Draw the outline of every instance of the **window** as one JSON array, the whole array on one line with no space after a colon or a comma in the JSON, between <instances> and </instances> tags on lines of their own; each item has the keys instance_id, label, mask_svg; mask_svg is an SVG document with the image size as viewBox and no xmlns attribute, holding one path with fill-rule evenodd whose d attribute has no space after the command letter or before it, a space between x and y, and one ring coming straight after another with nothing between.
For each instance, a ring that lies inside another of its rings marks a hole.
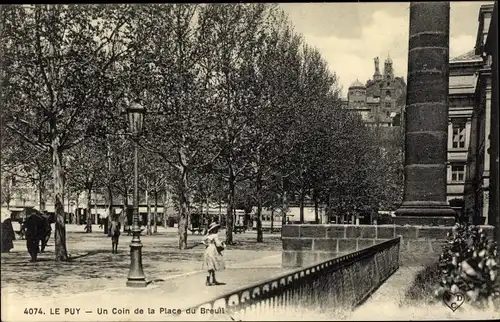
<instances>
[{"instance_id":1,"label":"window","mask_svg":"<svg viewBox=\"0 0 500 322\"><path fill-rule=\"evenodd\" d=\"M465 166L463 165L452 165L452 173L451 180L455 182L460 182L464 181L465 177Z\"/></svg>"},{"instance_id":2,"label":"window","mask_svg":"<svg viewBox=\"0 0 500 322\"><path fill-rule=\"evenodd\" d=\"M390 102L386 102L385 104L385 108L389 108L390 110L391 106L391 103Z\"/></svg>"},{"instance_id":3,"label":"window","mask_svg":"<svg viewBox=\"0 0 500 322\"><path fill-rule=\"evenodd\" d=\"M465 133L465 123L463 122L454 122L453 125L452 144L452 148L465 148L465 138L466 140Z\"/></svg>"}]
</instances>

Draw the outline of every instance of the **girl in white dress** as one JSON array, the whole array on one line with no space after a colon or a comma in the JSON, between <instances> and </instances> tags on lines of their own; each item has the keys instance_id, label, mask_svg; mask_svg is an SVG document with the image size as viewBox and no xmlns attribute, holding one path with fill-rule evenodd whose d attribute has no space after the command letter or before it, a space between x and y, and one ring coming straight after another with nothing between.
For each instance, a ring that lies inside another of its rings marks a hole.
<instances>
[{"instance_id":1,"label":"girl in white dress","mask_svg":"<svg viewBox=\"0 0 500 322\"><path fill-rule=\"evenodd\" d=\"M220 226L220 225L215 222L212 222L209 227L207 233L204 238L203 243L206 247L204 253L203 268L207 269L208 275L206 278L206 286L219 285L220 283L216 281L215 275L215 271L220 271L225 269L225 264L222 252L225 248L225 243L219 240L218 235L217 236Z\"/></svg>"}]
</instances>

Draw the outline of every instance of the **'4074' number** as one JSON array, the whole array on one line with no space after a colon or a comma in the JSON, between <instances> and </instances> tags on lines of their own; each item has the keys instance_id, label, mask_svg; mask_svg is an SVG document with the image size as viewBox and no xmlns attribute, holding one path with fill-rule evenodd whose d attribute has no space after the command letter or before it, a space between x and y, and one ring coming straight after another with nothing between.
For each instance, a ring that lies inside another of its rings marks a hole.
<instances>
[{"instance_id":1,"label":"'4074' number","mask_svg":"<svg viewBox=\"0 0 500 322\"><path fill-rule=\"evenodd\" d=\"M29 315L31 315L44 314L44 313L41 308L25 308L24 313L24 314Z\"/></svg>"}]
</instances>

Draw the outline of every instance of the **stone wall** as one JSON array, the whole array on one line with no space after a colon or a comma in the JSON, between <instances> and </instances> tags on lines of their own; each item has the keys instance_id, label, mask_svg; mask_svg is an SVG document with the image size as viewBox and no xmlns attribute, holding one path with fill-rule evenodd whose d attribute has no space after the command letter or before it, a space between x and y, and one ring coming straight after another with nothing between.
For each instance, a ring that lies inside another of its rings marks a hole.
<instances>
[{"instance_id":1,"label":"stone wall","mask_svg":"<svg viewBox=\"0 0 500 322\"><path fill-rule=\"evenodd\" d=\"M437 260L441 252L443 243L452 227L432 226L408 226L386 225L330 225L304 224L302 225L285 225L282 230L282 243L283 247L282 258L282 267L300 267L327 260L338 255L351 252L400 236L402 237L400 248L400 266L424 265ZM493 237L493 226L481 226L487 233L488 237Z\"/></svg>"}]
</instances>

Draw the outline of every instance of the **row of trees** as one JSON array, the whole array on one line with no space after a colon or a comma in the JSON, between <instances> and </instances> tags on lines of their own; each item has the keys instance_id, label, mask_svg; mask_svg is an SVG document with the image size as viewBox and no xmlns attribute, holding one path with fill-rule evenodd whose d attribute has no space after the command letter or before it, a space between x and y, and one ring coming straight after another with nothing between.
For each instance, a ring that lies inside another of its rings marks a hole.
<instances>
[{"instance_id":1,"label":"row of trees","mask_svg":"<svg viewBox=\"0 0 500 322\"><path fill-rule=\"evenodd\" d=\"M317 50L307 45L275 4L225 4L117 5L58 5L2 6L1 54L4 59L2 69L2 128L6 128L2 140L2 154L7 156L11 169L22 167L42 190L50 180L56 211L56 260L67 260L65 240L63 198L68 194L105 188L112 206L113 194L127 196L131 187L132 141L137 139L141 149L140 176L145 191L162 192L167 185L174 195L179 213L179 248L186 248L187 226L192 201L205 202L221 198L227 205L227 243L232 244L233 212L238 198L257 208L257 240L262 242L261 215L263 206L286 211L289 200L293 197L301 206L301 222L305 202L310 199L315 205L326 204L330 212L342 214L370 212L398 199L386 187L398 194L401 174L399 142L394 149L381 149L376 132L365 127L358 115L341 106L339 82ZM146 106L144 129L139 139L129 137L123 111L132 101Z\"/></svg>"}]
</instances>

